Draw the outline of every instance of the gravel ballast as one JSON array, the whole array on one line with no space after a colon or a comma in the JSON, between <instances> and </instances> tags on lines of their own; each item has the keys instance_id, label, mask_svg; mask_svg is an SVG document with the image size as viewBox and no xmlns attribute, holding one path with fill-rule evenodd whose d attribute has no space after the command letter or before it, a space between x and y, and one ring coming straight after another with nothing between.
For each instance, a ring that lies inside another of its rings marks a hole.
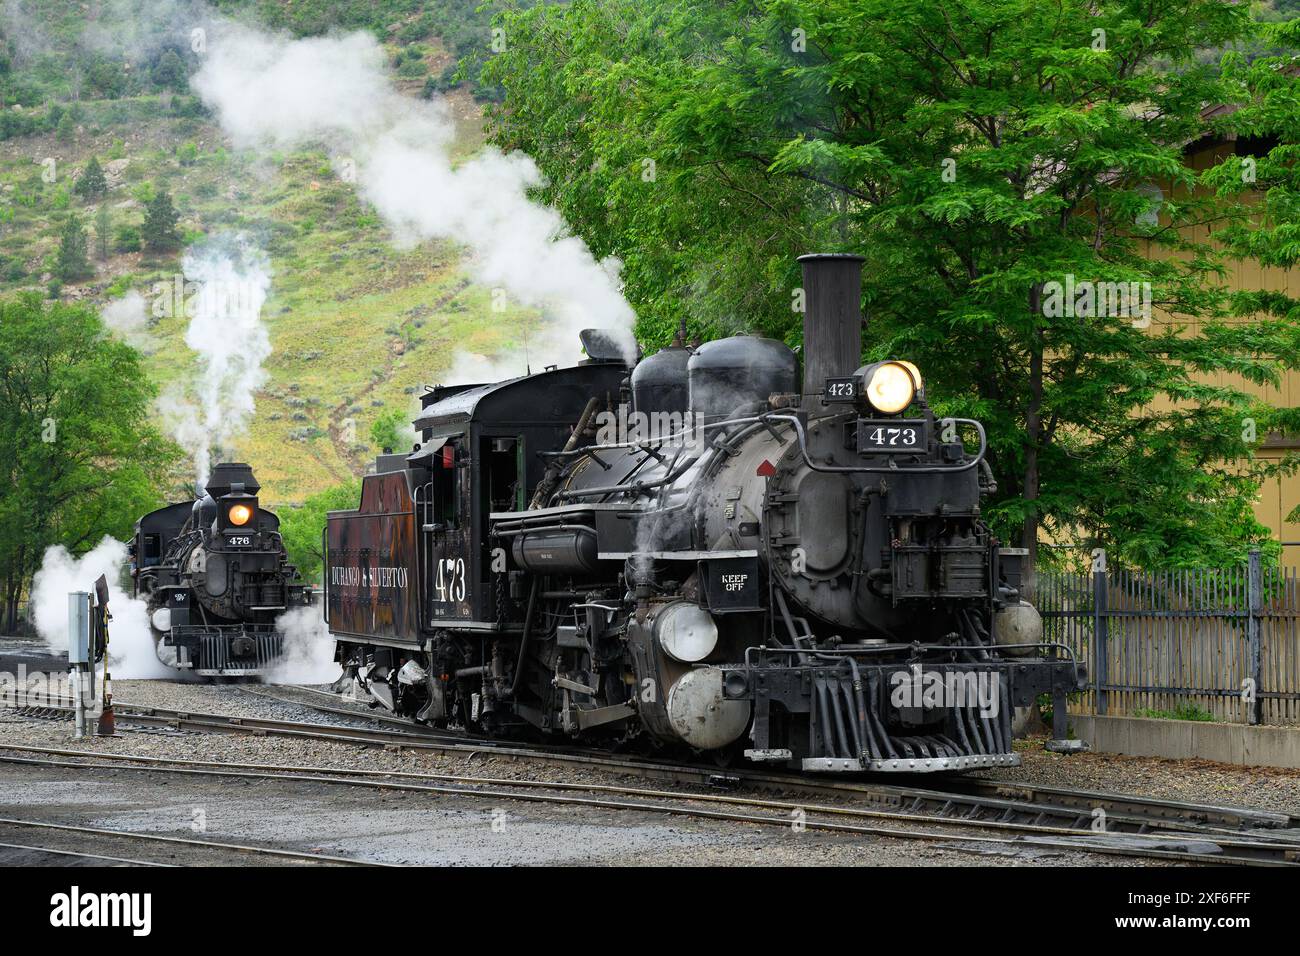
<instances>
[{"instance_id":1,"label":"gravel ballast","mask_svg":"<svg viewBox=\"0 0 1300 956\"><path fill-rule=\"evenodd\" d=\"M85 787L85 771L0 764L0 815L17 816L25 805L38 820L60 805L74 818L95 811L102 825L120 829L126 806L145 807L132 826L151 826L150 804L174 805L182 791L194 790L194 799L231 808L231 839L249 835L270 845L303 846L304 835L288 824L298 812L319 833L335 833L343 842L327 839L325 852L344 853L348 847L405 863L510 863L863 865L1141 865L1141 861L1049 849L940 845L890 838L835 834L635 812L509 803L509 817L532 828L515 830L516 842L480 838L478 827L491 824L495 811L486 798L373 791L335 785L165 774L95 770L96 788ZM69 721L33 719L0 708L0 750L7 744L191 760L482 776L502 779L607 784L656 789L689 790L598 767L535 762L479 750L472 753L400 750L272 736L123 731L117 738L73 740ZM1017 742L1025 766L981 774L985 778L1300 813L1300 773L1086 753L1067 756L1042 752L1040 740ZM349 725L352 719L321 713L301 703L262 696L270 694L367 711L338 698L332 702L294 689L175 683L164 681L115 681L113 690L118 702L189 712ZM29 798L28 774L78 782L74 790L53 802ZM274 807L275 828L258 826L257 806ZM408 833L408 842L381 837L386 832ZM404 811L392 820L381 814L394 806ZM268 795L245 806L250 791ZM880 820L882 826L907 826Z\"/></svg>"}]
</instances>

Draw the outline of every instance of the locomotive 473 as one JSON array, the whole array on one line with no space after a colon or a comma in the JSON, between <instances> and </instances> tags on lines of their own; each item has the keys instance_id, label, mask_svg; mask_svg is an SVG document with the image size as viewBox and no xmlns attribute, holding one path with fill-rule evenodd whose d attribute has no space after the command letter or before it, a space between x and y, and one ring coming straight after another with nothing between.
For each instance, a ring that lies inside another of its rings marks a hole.
<instances>
[{"instance_id":1,"label":"locomotive 473","mask_svg":"<svg viewBox=\"0 0 1300 956\"><path fill-rule=\"evenodd\" d=\"M326 609L344 671L386 707L422 722L495 734L562 734L612 744L674 746L819 771L930 771L1016 764L1011 745L1012 710L1050 692L1063 739L1066 693L1082 687L1082 667L1064 648L1044 642L1038 613L1021 596L1022 552L1000 547L980 517L980 498L995 488L979 422L936 418L925 401L921 373L907 361L861 365L860 257L804 256L805 321L802 382L796 355L782 343L749 336L665 349L637 363L624 358L610 336L588 330L584 363L498 383L431 389L416 424L424 439L411 455L383 455L364 483L358 510L331 513L327 523Z\"/></svg>"}]
</instances>

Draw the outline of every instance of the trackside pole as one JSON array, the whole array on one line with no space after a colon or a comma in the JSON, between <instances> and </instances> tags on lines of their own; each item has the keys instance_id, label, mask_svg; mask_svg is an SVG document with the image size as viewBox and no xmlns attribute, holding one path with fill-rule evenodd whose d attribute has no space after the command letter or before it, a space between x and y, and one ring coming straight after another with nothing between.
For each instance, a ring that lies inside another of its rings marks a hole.
<instances>
[{"instance_id":1,"label":"trackside pole","mask_svg":"<svg viewBox=\"0 0 1300 956\"><path fill-rule=\"evenodd\" d=\"M106 578L101 575L96 582L96 598L94 610L95 652L97 656L102 654L103 662L103 686L100 713L96 729L96 736L111 737L116 735L108 657L109 635L108 623L112 620L108 604L108 588Z\"/></svg>"},{"instance_id":2,"label":"trackside pole","mask_svg":"<svg viewBox=\"0 0 1300 956\"><path fill-rule=\"evenodd\" d=\"M84 738L87 733L87 696L94 698L93 685L88 682L94 678L89 669L91 665L90 628L90 596L88 592L69 592L68 599L69 657L70 677L75 719L75 737Z\"/></svg>"}]
</instances>

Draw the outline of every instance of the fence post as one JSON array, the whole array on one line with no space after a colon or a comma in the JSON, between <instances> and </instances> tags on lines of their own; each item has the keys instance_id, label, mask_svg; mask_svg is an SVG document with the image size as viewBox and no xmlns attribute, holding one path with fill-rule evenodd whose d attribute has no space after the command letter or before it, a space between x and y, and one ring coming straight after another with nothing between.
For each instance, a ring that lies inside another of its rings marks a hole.
<instances>
[{"instance_id":1,"label":"fence post","mask_svg":"<svg viewBox=\"0 0 1300 956\"><path fill-rule=\"evenodd\" d=\"M1248 658L1251 695L1247 702L1247 718L1250 725L1260 724L1262 715L1262 662L1260 624L1263 606L1261 553L1257 548L1249 551L1248 566Z\"/></svg>"},{"instance_id":2,"label":"fence post","mask_svg":"<svg viewBox=\"0 0 1300 956\"><path fill-rule=\"evenodd\" d=\"M1108 693L1104 688L1108 683L1108 587L1106 565L1104 552L1094 554L1093 574L1094 632L1092 663L1094 683L1095 710L1098 715L1105 716L1108 710Z\"/></svg>"}]
</instances>

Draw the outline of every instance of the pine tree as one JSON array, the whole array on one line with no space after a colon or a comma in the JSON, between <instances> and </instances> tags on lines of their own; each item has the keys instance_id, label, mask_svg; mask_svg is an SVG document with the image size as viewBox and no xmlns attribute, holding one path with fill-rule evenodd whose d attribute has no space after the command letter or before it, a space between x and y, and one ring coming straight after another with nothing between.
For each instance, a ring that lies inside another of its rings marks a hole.
<instances>
[{"instance_id":1,"label":"pine tree","mask_svg":"<svg viewBox=\"0 0 1300 956\"><path fill-rule=\"evenodd\" d=\"M92 155L81 175L77 180L74 186L74 192L78 195L87 199L103 195L107 190L107 182L103 170L96 157Z\"/></svg>"},{"instance_id":2,"label":"pine tree","mask_svg":"<svg viewBox=\"0 0 1300 956\"><path fill-rule=\"evenodd\" d=\"M155 85L169 89L184 89L187 78L186 69L184 63L174 50L167 50L161 56L151 72L151 78Z\"/></svg>"},{"instance_id":3,"label":"pine tree","mask_svg":"<svg viewBox=\"0 0 1300 956\"><path fill-rule=\"evenodd\" d=\"M177 229L178 215L173 205L170 195L164 190L159 190L146 207L146 214L143 226L143 239L147 248L154 251L164 251L176 248L180 243L180 237Z\"/></svg>"},{"instance_id":4,"label":"pine tree","mask_svg":"<svg viewBox=\"0 0 1300 956\"><path fill-rule=\"evenodd\" d=\"M76 217L69 217L62 230L55 271L56 276L63 282L74 281L88 277L93 274L87 255L87 236L84 228Z\"/></svg>"},{"instance_id":5,"label":"pine tree","mask_svg":"<svg viewBox=\"0 0 1300 956\"><path fill-rule=\"evenodd\" d=\"M109 250L109 239L111 232L111 214L107 202L101 202L95 218L95 232L96 256L102 261L107 259Z\"/></svg>"}]
</instances>

